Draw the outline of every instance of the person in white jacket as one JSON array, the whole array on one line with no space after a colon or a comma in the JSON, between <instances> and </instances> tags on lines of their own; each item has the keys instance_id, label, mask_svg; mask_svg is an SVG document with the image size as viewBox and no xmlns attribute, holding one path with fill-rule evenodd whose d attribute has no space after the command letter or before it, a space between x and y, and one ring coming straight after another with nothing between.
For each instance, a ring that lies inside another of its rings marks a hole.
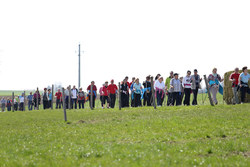
<instances>
[{"instance_id":1,"label":"person in white jacket","mask_svg":"<svg viewBox=\"0 0 250 167\"><path fill-rule=\"evenodd\" d=\"M182 85L183 85L185 97L184 101L184 105L190 106L188 105L190 105L190 101L191 89L192 83L191 70L190 72L188 69L187 74L183 79Z\"/></svg>"}]
</instances>

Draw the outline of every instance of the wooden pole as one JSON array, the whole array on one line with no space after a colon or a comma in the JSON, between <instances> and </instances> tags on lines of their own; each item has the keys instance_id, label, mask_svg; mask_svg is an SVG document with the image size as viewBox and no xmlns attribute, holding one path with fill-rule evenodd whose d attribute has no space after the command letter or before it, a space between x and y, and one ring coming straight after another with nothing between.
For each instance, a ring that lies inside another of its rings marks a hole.
<instances>
[{"instance_id":1,"label":"wooden pole","mask_svg":"<svg viewBox=\"0 0 250 167\"><path fill-rule=\"evenodd\" d=\"M118 86L118 98L119 106L119 110L121 110L121 89L120 91L121 85L119 81Z\"/></svg>"},{"instance_id":2,"label":"wooden pole","mask_svg":"<svg viewBox=\"0 0 250 167\"><path fill-rule=\"evenodd\" d=\"M25 106L26 102L26 98L25 91L24 92L24 98L23 111L25 111L25 108L26 104Z\"/></svg>"},{"instance_id":3,"label":"wooden pole","mask_svg":"<svg viewBox=\"0 0 250 167\"><path fill-rule=\"evenodd\" d=\"M204 75L205 84L206 86L209 99L211 106L214 106L213 101L211 97L210 91L209 88L208 81L206 75Z\"/></svg>"},{"instance_id":4,"label":"wooden pole","mask_svg":"<svg viewBox=\"0 0 250 167\"><path fill-rule=\"evenodd\" d=\"M93 110L93 85L91 83L91 91L90 100L91 110Z\"/></svg>"},{"instance_id":5,"label":"wooden pole","mask_svg":"<svg viewBox=\"0 0 250 167\"><path fill-rule=\"evenodd\" d=\"M66 107L65 100L65 90L66 89L62 88L62 96L63 100L62 98L63 104L64 116L64 120L67 121Z\"/></svg>"},{"instance_id":6,"label":"wooden pole","mask_svg":"<svg viewBox=\"0 0 250 167\"><path fill-rule=\"evenodd\" d=\"M37 100L36 98L37 104L37 110L39 110L39 99L38 101L39 97L39 90L37 86Z\"/></svg>"},{"instance_id":7,"label":"wooden pole","mask_svg":"<svg viewBox=\"0 0 250 167\"><path fill-rule=\"evenodd\" d=\"M52 83L52 91L51 89L52 94L52 98L51 101L52 99L51 104L51 109L53 109L53 105L54 97L54 85Z\"/></svg>"},{"instance_id":8,"label":"wooden pole","mask_svg":"<svg viewBox=\"0 0 250 167\"><path fill-rule=\"evenodd\" d=\"M12 112L14 112L14 92L12 92Z\"/></svg>"},{"instance_id":9,"label":"wooden pole","mask_svg":"<svg viewBox=\"0 0 250 167\"><path fill-rule=\"evenodd\" d=\"M146 86L145 97L144 97L144 100L145 102L144 102L146 107L146 103L147 103L147 88L149 88L147 87L147 78L145 82L145 86ZM147 104L147 105L149 105ZM146 101L145 100L146 100Z\"/></svg>"},{"instance_id":10,"label":"wooden pole","mask_svg":"<svg viewBox=\"0 0 250 167\"><path fill-rule=\"evenodd\" d=\"M68 109L71 110L71 85L69 85L68 91L69 91L68 104ZM73 105L73 104L72 103L72 105Z\"/></svg>"},{"instance_id":11,"label":"wooden pole","mask_svg":"<svg viewBox=\"0 0 250 167\"><path fill-rule=\"evenodd\" d=\"M155 92L154 88L153 77L151 77L151 92L152 90L153 103L154 109L156 109L155 96Z\"/></svg>"}]
</instances>

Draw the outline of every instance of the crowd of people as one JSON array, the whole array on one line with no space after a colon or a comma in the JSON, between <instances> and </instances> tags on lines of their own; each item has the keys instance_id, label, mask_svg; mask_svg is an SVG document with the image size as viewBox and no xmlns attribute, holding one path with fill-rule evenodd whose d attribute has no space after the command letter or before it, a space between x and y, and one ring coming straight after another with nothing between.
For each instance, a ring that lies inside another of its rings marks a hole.
<instances>
[{"instance_id":1,"label":"crowd of people","mask_svg":"<svg viewBox=\"0 0 250 167\"><path fill-rule=\"evenodd\" d=\"M179 77L179 74L171 71L169 77L166 78L164 83L164 78L159 74L157 74L152 83L150 74L141 84L139 78L133 77L131 82L128 82L129 78L125 77L120 86L121 100L121 108L129 107L152 106L153 98L154 95L158 106L162 106L165 98L166 100L167 106L191 105L198 105L197 98L198 92L201 88L201 84L202 79L198 73L197 68L192 72L188 70L185 77ZM95 102L97 98L97 88L93 80L87 88L87 93L86 96L82 88L77 89L74 85L71 90L69 86L65 90L65 108L78 109L84 109L84 102L91 101L90 105L92 104L91 108L95 108ZM229 79L232 83L233 99L233 104L244 103L245 99L246 93L250 94L250 91L248 83L250 78L247 67L242 67L242 73L239 73L239 68L235 68L235 72L231 74ZM114 108L116 103L117 94L119 89L112 78L110 83L106 81L99 90L100 99L102 108ZM42 96L38 90L33 95L31 91L27 97L28 105L28 110L37 109L40 104L42 98L43 104L43 109L47 109L52 108L53 102L51 89L44 88ZM208 83L210 87L210 90L214 104L218 104L218 101L216 97L218 92L223 93L223 88L220 84L224 79L217 73L217 69L214 68L208 78ZM3 112L7 107L7 111L11 111L12 105L14 102L14 111L18 110L23 111L24 109L24 93L21 94L23 95L15 97L12 104L12 99L7 98L7 100L4 98L1 99L1 106ZM62 107L63 97L61 90L60 89L55 93L56 105L56 109L60 109ZM192 103L190 103L190 97L193 92L193 96ZM152 85L154 89L154 94L152 94ZM239 100L239 90L241 93L241 97Z\"/></svg>"}]
</instances>

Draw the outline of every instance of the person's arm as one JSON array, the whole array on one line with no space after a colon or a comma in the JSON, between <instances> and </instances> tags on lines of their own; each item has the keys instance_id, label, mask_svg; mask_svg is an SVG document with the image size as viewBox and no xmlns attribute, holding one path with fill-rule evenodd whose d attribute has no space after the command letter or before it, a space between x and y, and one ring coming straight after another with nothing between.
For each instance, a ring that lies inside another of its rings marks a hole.
<instances>
[{"instance_id":1,"label":"person's arm","mask_svg":"<svg viewBox=\"0 0 250 167\"><path fill-rule=\"evenodd\" d=\"M241 82L241 80L242 78L240 74L239 78L239 82L238 83L240 87L242 87Z\"/></svg>"},{"instance_id":2,"label":"person's arm","mask_svg":"<svg viewBox=\"0 0 250 167\"><path fill-rule=\"evenodd\" d=\"M173 83L173 79L171 79L170 82L170 88L174 88Z\"/></svg>"},{"instance_id":3,"label":"person's arm","mask_svg":"<svg viewBox=\"0 0 250 167\"><path fill-rule=\"evenodd\" d=\"M229 81L234 82L236 80L232 78L232 74L234 73L232 73L229 78Z\"/></svg>"}]
</instances>

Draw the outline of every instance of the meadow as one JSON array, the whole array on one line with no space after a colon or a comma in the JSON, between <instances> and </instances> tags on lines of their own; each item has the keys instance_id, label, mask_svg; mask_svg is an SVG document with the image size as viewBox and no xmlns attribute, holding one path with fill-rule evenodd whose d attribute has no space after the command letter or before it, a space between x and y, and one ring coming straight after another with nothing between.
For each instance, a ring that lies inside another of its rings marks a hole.
<instances>
[{"instance_id":1,"label":"meadow","mask_svg":"<svg viewBox=\"0 0 250 167\"><path fill-rule=\"evenodd\" d=\"M92 166L174 166L250 166L250 147L249 143L250 139L250 120L250 104L242 105L220 105L213 107L207 105L184 107L158 107L156 111L152 107L128 108L120 110L116 109L99 109L67 110L68 122L63 122L63 110L44 110L8 112L0 113L0 166Z\"/></svg>"}]
</instances>

